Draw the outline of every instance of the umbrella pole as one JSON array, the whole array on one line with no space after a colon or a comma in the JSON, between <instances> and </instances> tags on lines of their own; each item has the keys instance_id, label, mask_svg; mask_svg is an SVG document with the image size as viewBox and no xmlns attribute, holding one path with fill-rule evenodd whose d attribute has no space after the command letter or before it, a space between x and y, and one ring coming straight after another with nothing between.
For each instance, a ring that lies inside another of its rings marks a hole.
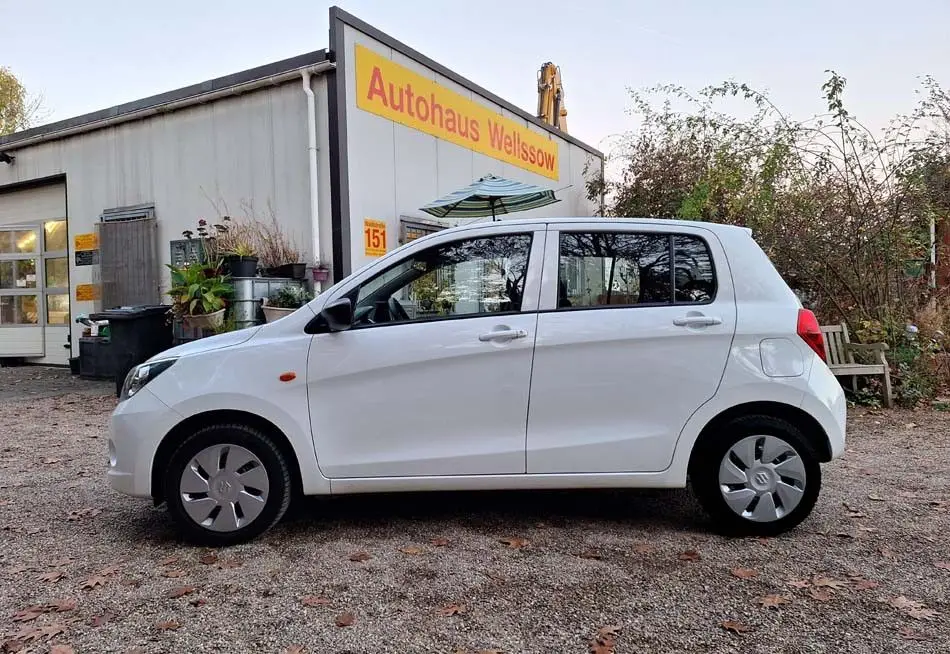
<instances>
[{"instance_id":1,"label":"umbrella pole","mask_svg":"<svg viewBox=\"0 0 950 654\"><path fill-rule=\"evenodd\" d=\"M490 199L490 205L492 213L492 222L496 222L495 209L495 198Z\"/></svg>"}]
</instances>

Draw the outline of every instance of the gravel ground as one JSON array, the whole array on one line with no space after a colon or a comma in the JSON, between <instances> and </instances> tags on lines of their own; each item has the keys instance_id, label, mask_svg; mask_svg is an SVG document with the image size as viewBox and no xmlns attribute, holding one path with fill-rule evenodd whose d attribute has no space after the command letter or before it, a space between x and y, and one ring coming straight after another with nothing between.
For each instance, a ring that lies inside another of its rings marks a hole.
<instances>
[{"instance_id":1,"label":"gravel ground","mask_svg":"<svg viewBox=\"0 0 950 654\"><path fill-rule=\"evenodd\" d=\"M854 410L847 456L825 467L825 489L812 518L781 538L729 540L711 534L700 510L687 492L507 493L370 496L300 501L282 524L254 543L215 552L181 545L163 509L111 492L104 477L107 420L115 399L65 384L66 395L10 393L13 380L36 373L26 368L0 370L0 434L0 652L259 652L361 653L366 652L601 652L781 653L804 652L945 652L950 650L950 550L944 541L950 526L950 413ZM599 651L588 648L604 627Z\"/></svg>"}]
</instances>

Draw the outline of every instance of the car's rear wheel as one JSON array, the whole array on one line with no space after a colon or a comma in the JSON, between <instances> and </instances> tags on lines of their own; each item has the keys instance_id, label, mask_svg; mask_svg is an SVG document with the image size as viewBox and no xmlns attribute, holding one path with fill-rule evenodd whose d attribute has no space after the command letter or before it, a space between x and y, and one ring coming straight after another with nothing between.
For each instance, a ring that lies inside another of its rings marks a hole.
<instances>
[{"instance_id":1,"label":"car's rear wheel","mask_svg":"<svg viewBox=\"0 0 950 654\"><path fill-rule=\"evenodd\" d=\"M800 429L787 421L770 416L745 416L729 422L700 443L691 468L692 487L699 501L711 516L717 530L732 535L750 535L773 536L793 528L809 515L817 501L821 484L819 457Z\"/></svg>"},{"instance_id":2,"label":"car's rear wheel","mask_svg":"<svg viewBox=\"0 0 950 654\"><path fill-rule=\"evenodd\" d=\"M164 477L164 492L171 515L188 540L202 545L227 546L251 540L276 524L287 510L291 496L291 476L286 458L267 435L256 429L240 424L206 426L185 439L172 455Z\"/></svg>"}]
</instances>

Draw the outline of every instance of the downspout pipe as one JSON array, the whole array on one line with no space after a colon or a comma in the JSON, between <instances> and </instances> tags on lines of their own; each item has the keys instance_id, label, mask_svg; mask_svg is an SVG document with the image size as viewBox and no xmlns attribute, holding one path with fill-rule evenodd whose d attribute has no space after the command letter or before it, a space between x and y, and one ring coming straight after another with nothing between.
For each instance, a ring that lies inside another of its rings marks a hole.
<instances>
[{"instance_id":1,"label":"downspout pipe","mask_svg":"<svg viewBox=\"0 0 950 654\"><path fill-rule=\"evenodd\" d=\"M313 264L315 265L322 261L321 250L319 211L319 182L317 148L316 99L311 85L314 68L309 68L301 71L303 89L307 97L308 154L309 164L310 220L312 241L311 245ZM323 283L314 281L318 294L322 289Z\"/></svg>"}]
</instances>

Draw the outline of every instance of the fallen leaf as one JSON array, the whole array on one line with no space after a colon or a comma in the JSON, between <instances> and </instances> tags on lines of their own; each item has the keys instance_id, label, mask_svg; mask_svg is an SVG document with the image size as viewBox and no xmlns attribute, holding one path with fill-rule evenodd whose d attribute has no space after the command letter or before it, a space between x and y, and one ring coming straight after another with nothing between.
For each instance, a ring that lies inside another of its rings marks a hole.
<instances>
[{"instance_id":1,"label":"fallen leaf","mask_svg":"<svg viewBox=\"0 0 950 654\"><path fill-rule=\"evenodd\" d=\"M0 644L0 652L8 653L12 654L21 651L25 647L25 643L22 641L13 639L9 639Z\"/></svg>"},{"instance_id":2,"label":"fallen leaf","mask_svg":"<svg viewBox=\"0 0 950 654\"><path fill-rule=\"evenodd\" d=\"M865 579L853 579L853 588L859 591L866 590L870 590L876 588L880 586L879 582L869 580Z\"/></svg>"},{"instance_id":3,"label":"fallen leaf","mask_svg":"<svg viewBox=\"0 0 950 654\"><path fill-rule=\"evenodd\" d=\"M60 463L63 459L55 458L45 458L41 459L41 461L44 465L48 465Z\"/></svg>"},{"instance_id":4,"label":"fallen leaf","mask_svg":"<svg viewBox=\"0 0 950 654\"><path fill-rule=\"evenodd\" d=\"M207 600L200 598L190 599L188 603L194 607L199 607L207 604Z\"/></svg>"},{"instance_id":5,"label":"fallen leaf","mask_svg":"<svg viewBox=\"0 0 950 654\"><path fill-rule=\"evenodd\" d=\"M638 554L644 555L652 553L655 551L655 547L649 543L638 543L633 546L633 551Z\"/></svg>"},{"instance_id":6,"label":"fallen leaf","mask_svg":"<svg viewBox=\"0 0 950 654\"><path fill-rule=\"evenodd\" d=\"M216 565L220 569L233 569L238 568L243 566L243 561L239 559L225 559L227 560L222 560Z\"/></svg>"},{"instance_id":7,"label":"fallen leaf","mask_svg":"<svg viewBox=\"0 0 950 654\"><path fill-rule=\"evenodd\" d=\"M97 574L103 576L110 576L115 574L121 570L121 566L115 565L111 565L113 566L108 566L99 571Z\"/></svg>"},{"instance_id":8,"label":"fallen leaf","mask_svg":"<svg viewBox=\"0 0 950 654\"><path fill-rule=\"evenodd\" d=\"M421 548L413 546L403 547L398 549L402 552L408 555L420 555L423 551Z\"/></svg>"},{"instance_id":9,"label":"fallen leaf","mask_svg":"<svg viewBox=\"0 0 950 654\"><path fill-rule=\"evenodd\" d=\"M691 561L691 562L700 560L701 556L699 552L695 550L688 550L679 554L678 559L684 561Z\"/></svg>"},{"instance_id":10,"label":"fallen leaf","mask_svg":"<svg viewBox=\"0 0 950 654\"><path fill-rule=\"evenodd\" d=\"M910 641L928 641L929 637L914 631L910 626L903 626L898 631L902 639Z\"/></svg>"},{"instance_id":11,"label":"fallen leaf","mask_svg":"<svg viewBox=\"0 0 950 654\"><path fill-rule=\"evenodd\" d=\"M167 566L171 565L175 563L179 560L177 556L170 556L160 561L160 565Z\"/></svg>"},{"instance_id":12,"label":"fallen leaf","mask_svg":"<svg viewBox=\"0 0 950 654\"><path fill-rule=\"evenodd\" d=\"M84 582L81 586L81 590L89 591L101 586L104 586L106 582L106 578L99 575L93 575Z\"/></svg>"},{"instance_id":13,"label":"fallen leaf","mask_svg":"<svg viewBox=\"0 0 950 654\"><path fill-rule=\"evenodd\" d=\"M899 610L913 619L922 620L930 620L939 615L938 611L928 608L922 603L910 599L903 595L888 600L888 604L894 608Z\"/></svg>"},{"instance_id":14,"label":"fallen leaf","mask_svg":"<svg viewBox=\"0 0 950 654\"><path fill-rule=\"evenodd\" d=\"M826 588L810 588L807 593L812 599L823 602L830 601L832 598L832 592Z\"/></svg>"},{"instance_id":15,"label":"fallen leaf","mask_svg":"<svg viewBox=\"0 0 950 654\"><path fill-rule=\"evenodd\" d=\"M464 606L456 604L450 604L440 609L440 613L445 616L453 616L458 615L465 612Z\"/></svg>"},{"instance_id":16,"label":"fallen leaf","mask_svg":"<svg viewBox=\"0 0 950 654\"><path fill-rule=\"evenodd\" d=\"M812 583L815 587L824 588L829 588L839 590L847 586L847 582L833 578L821 576L820 575L812 578Z\"/></svg>"},{"instance_id":17,"label":"fallen leaf","mask_svg":"<svg viewBox=\"0 0 950 654\"><path fill-rule=\"evenodd\" d=\"M770 594L762 597L757 600L760 605L766 608L778 608L781 604L789 603L789 599L783 596L774 594Z\"/></svg>"},{"instance_id":18,"label":"fallen leaf","mask_svg":"<svg viewBox=\"0 0 950 654\"><path fill-rule=\"evenodd\" d=\"M760 545L766 546L770 545L771 541L771 539L766 537L759 537L758 536L757 541Z\"/></svg>"},{"instance_id":19,"label":"fallen leaf","mask_svg":"<svg viewBox=\"0 0 950 654\"><path fill-rule=\"evenodd\" d=\"M183 597L192 593L197 589L193 586L183 586L174 588L168 593L168 597L173 599Z\"/></svg>"},{"instance_id":20,"label":"fallen leaf","mask_svg":"<svg viewBox=\"0 0 950 654\"><path fill-rule=\"evenodd\" d=\"M35 566L27 565L18 565L20 566L15 566L8 569L7 572L12 575L19 574L23 572L35 570Z\"/></svg>"},{"instance_id":21,"label":"fallen leaf","mask_svg":"<svg viewBox=\"0 0 950 654\"><path fill-rule=\"evenodd\" d=\"M107 613L97 616L92 617L89 622L91 626L95 627L99 627L108 622L112 620L113 616Z\"/></svg>"},{"instance_id":22,"label":"fallen leaf","mask_svg":"<svg viewBox=\"0 0 950 654\"><path fill-rule=\"evenodd\" d=\"M616 640L619 634L620 627L615 625L608 625L600 628L594 638L589 645L589 654L615 654Z\"/></svg>"},{"instance_id":23,"label":"fallen leaf","mask_svg":"<svg viewBox=\"0 0 950 654\"><path fill-rule=\"evenodd\" d=\"M75 650L69 645L57 644L59 645L53 645L50 651L50 654L75 654Z\"/></svg>"},{"instance_id":24,"label":"fallen leaf","mask_svg":"<svg viewBox=\"0 0 950 654\"><path fill-rule=\"evenodd\" d=\"M852 539L856 537L854 533L844 531L840 531L835 533L835 536L842 538L845 538Z\"/></svg>"},{"instance_id":25,"label":"fallen leaf","mask_svg":"<svg viewBox=\"0 0 950 654\"><path fill-rule=\"evenodd\" d=\"M739 567L731 570L732 575L741 579L749 579L758 576L758 572L753 569Z\"/></svg>"},{"instance_id":26,"label":"fallen leaf","mask_svg":"<svg viewBox=\"0 0 950 654\"><path fill-rule=\"evenodd\" d=\"M346 612L336 617L335 622L336 627L347 627L353 625L355 621L355 615L351 612Z\"/></svg>"},{"instance_id":27,"label":"fallen leaf","mask_svg":"<svg viewBox=\"0 0 950 654\"><path fill-rule=\"evenodd\" d=\"M934 566L939 569L946 570L950 571L950 562L942 561L936 561L935 563L934 561Z\"/></svg>"},{"instance_id":28,"label":"fallen leaf","mask_svg":"<svg viewBox=\"0 0 950 654\"><path fill-rule=\"evenodd\" d=\"M579 555L580 558L596 560L603 560L603 555L599 553L594 550L589 550L582 551Z\"/></svg>"},{"instance_id":29,"label":"fallen leaf","mask_svg":"<svg viewBox=\"0 0 950 654\"><path fill-rule=\"evenodd\" d=\"M65 573L57 570L46 573L39 576L39 580L54 583L65 577Z\"/></svg>"},{"instance_id":30,"label":"fallen leaf","mask_svg":"<svg viewBox=\"0 0 950 654\"><path fill-rule=\"evenodd\" d=\"M867 496L869 500L880 502L884 502L885 500L884 498L874 494L870 494Z\"/></svg>"},{"instance_id":31,"label":"fallen leaf","mask_svg":"<svg viewBox=\"0 0 950 654\"><path fill-rule=\"evenodd\" d=\"M67 517L67 521L78 521L88 517L95 517L101 513L101 509L91 508L82 509L70 511Z\"/></svg>"},{"instance_id":32,"label":"fallen leaf","mask_svg":"<svg viewBox=\"0 0 950 654\"><path fill-rule=\"evenodd\" d=\"M373 558L367 552L361 551L349 555L349 560L353 562L364 562Z\"/></svg>"},{"instance_id":33,"label":"fallen leaf","mask_svg":"<svg viewBox=\"0 0 950 654\"><path fill-rule=\"evenodd\" d=\"M213 552L209 552L199 557L199 563L206 565L212 565L218 562L218 555Z\"/></svg>"},{"instance_id":34,"label":"fallen leaf","mask_svg":"<svg viewBox=\"0 0 950 654\"><path fill-rule=\"evenodd\" d=\"M283 654L304 654L305 650L303 646L297 645L289 645L283 652Z\"/></svg>"},{"instance_id":35,"label":"fallen leaf","mask_svg":"<svg viewBox=\"0 0 950 654\"><path fill-rule=\"evenodd\" d=\"M35 640L49 640L61 634L65 633L65 626L57 624L53 624L40 627L23 629L15 635L14 639L28 643Z\"/></svg>"},{"instance_id":36,"label":"fallen leaf","mask_svg":"<svg viewBox=\"0 0 950 654\"><path fill-rule=\"evenodd\" d=\"M726 630L734 633L738 635L750 631L749 627L743 624L736 621L730 620L726 620L721 623L721 627Z\"/></svg>"},{"instance_id":37,"label":"fallen leaf","mask_svg":"<svg viewBox=\"0 0 950 654\"><path fill-rule=\"evenodd\" d=\"M162 576L168 578L178 578L183 577L186 573L182 570L174 569L172 570L167 570L162 573Z\"/></svg>"},{"instance_id":38,"label":"fallen leaf","mask_svg":"<svg viewBox=\"0 0 950 654\"><path fill-rule=\"evenodd\" d=\"M530 543L527 539L519 537L512 537L506 538L499 539L499 542L505 545L509 548L514 549L520 549L528 547Z\"/></svg>"},{"instance_id":39,"label":"fallen leaf","mask_svg":"<svg viewBox=\"0 0 950 654\"><path fill-rule=\"evenodd\" d=\"M599 638L603 638L616 639L619 635L620 630L621 632L621 627L616 625L607 625L602 627L598 630L597 637Z\"/></svg>"},{"instance_id":40,"label":"fallen leaf","mask_svg":"<svg viewBox=\"0 0 950 654\"><path fill-rule=\"evenodd\" d=\"M16 611L11 618L14 622L29 622L34 620L46 612L45 606L32 606L18 611Z\"/></svg>"},{"instance_id":41,"label":"fallen leaf","mask_svg":"<svg viewBox=\"0 0 950 654\"><path fill-rule=\"evenodd\" d=\"M330 604L331 600L323 597L317 596L306 596L301 599L301 603L306 606L311 607L326 605Z\"/></svg>"},{"instance_id":42,"label":"fallen leaf","mask_svg":"<svg viewBox=\"0 0 950 654\"><path fill-rule=\"evenodd\" d=\"M847 514L848 519L849 518L863 518L868 516L864 513L859 511L852 511Z\"/></svg>"},{"instance_id":43,"label":"fallen leaf","mask_svg":"<svg viewBox=\"0 0 950 654\"><path fill-rule=\"evenodd\" d=\"M174 620L170 620L166 621L163 621L156 623L156 628L160 631L178 630L181 626L180 623Z\"/></svg>"},{"instance_id":44,"label":"fallen leaf","mask_svg":"<svg viewBox=\"0 0 950 654\"><path fill-rule=\"evenodd\" d=\"M431 541L431 544L436 547L444 547L450 545L450 540L446 538L440 537L441 538L436 538Z\"/></svg>"},{"instance_id":45,"label":"fallen leaf","mask_svg":"<svg viewBox=\"0 0 950 654\"><path fill-rule=\"evenodd\" d=\"M49 604L49 609L58 612L66 612L74 610L76 608L77 604L76 600L70 599L58 600Z\"/></svg>"}]
</instances>

